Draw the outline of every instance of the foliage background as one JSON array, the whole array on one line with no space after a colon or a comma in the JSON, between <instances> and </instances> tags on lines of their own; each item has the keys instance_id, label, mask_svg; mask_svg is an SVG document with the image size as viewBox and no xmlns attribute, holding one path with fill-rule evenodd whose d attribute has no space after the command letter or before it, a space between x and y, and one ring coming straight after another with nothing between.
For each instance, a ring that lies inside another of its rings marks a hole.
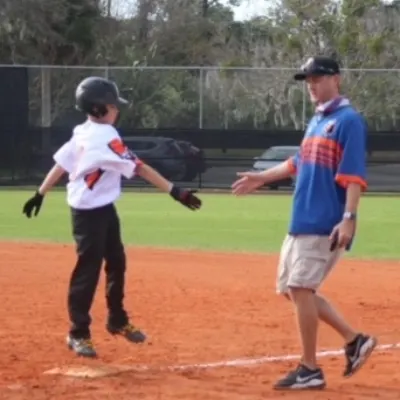
<instances>
[{"instance_id":1,"label":"foliage background","mask_svg":"<svg viewBox=\"0 0 400 400\"><path fill-rule=\"evenodd\" d=\"M367 118L372 130L397 130L400 124L399 77L400 45L400 1L384 2L377 0L290 0L258 1L262 6L256 17L246 20L235 20L232 6L251 4L251 0L103 0L1 0L0 17L0 63L7 64L77 66L119 66L136 67L117 70L55 69L51 70L52 124L62 125L71 120L74 88L78 80L90 74L107 74L117 82L134 105L123 117L123 124L140 128L198 128L199 107L203 108L205 128L240 129L302 129L304 112L309 113L311 109L304 110L304 89L292 81L290 68L296 68L312 54L325 54L337 58L344 70L343 89ZM40 97L42 69L32 67L30 74L31 117L34 124L40 124ZM203 69L171 69L175 67L202 67Z\"/></svg>"}]
</instances>

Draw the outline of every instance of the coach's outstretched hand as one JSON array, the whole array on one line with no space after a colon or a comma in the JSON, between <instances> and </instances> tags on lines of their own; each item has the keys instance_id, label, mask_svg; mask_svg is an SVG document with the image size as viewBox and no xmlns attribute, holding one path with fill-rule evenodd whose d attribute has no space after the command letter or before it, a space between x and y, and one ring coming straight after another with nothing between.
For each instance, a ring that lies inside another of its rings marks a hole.
<instances>
[{"instance_id":1,"label":"coach's outstretched hand","mask_svg":"<svg viewBox=\"0 0 400 400\"><path fill-rule=\"evenodd\" d=\"M237 196L244 195L251 193L255 191L265 183L263 175L258 172L241 172L237 174L238 178L232 185L232 193Z\"/></svg>"},{"instance_id":2,"label":"coach's outstretched hand","mask_svg":"<svg viewBox=\"0 0 400 400\"><path fill-rule=\"evenodd\" d=\"M177 201L181 203L181 204L194 211L201 208L202 202L198 197L193 194L197 192L197 190L191 190L183 189L179 187L174 185L171 190L170 195Z\"/></svg>"},{"instance_id":3,"label":"coach's outstretched hand","mask_svg":"<svg viewBox=\"0 0 400 400\"><path fill-rule=\"evenodd\" d=\"M29 199L24 205L23 210L23 214L24 214L29 218L31 218L32 214L33 210L34 211L34 215L37 216L41 208L43 201L44 196L42 195L38 192L36 192L34 196Z\"/></svg>"}]
</instances>

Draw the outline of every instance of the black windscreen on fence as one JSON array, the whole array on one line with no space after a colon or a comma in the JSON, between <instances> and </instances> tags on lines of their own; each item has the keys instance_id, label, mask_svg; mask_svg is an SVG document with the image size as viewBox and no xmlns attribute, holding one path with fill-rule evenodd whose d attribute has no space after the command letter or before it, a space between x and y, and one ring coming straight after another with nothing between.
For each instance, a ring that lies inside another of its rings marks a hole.
<instances>
[{"instance_id":1,"label":"black windscreen on fence","mask_svg":"<svg viewBox=\"0 0 400 400\"><path fill-rule=\"evenodd\" d=\"M200 188L228 188L236 178L236 172L268 167L272 164L284 159L290 153L284 153L292 146L296 146L300 143L303 133L299 131L279 132L212 130L201 130L181 131L171 130L152 131L122 129L121 134L130 148L162 174L173 181ZM0 176L0 185L27 185L38 184L52 165L52 154L66 141L71 137L72 127L13 129L11 120L10 136L13 131L18 144L4 151ZM374 133L369 135L368 178L370 191L393 192L400 191L400 138L398 133ZM132 181L123 180L125 186L144 186L139 178ZM284 151L279 149L271 153L264 153L267 149L276 146L283 147ZM291 189L287 181L281 188ZM20 122L15 122L16 127L22 126ZM44 136L50 140L43 140Z\"/></svg>"},{"instance_id":2,"label":"black windscreen on fence","mask_svg":"<svg viewBox=\"0 0 400 400\"><path fill-rule=\"evenodd\" d=\"M23 67L16 68L0 68L0 165L2 169L12 169L15 164L19 164L17 158L23 157L24 151L24 146L27 145L25 138L28 138L29 105L28 78L27 68Z\"/></svg>"}]
</instances>

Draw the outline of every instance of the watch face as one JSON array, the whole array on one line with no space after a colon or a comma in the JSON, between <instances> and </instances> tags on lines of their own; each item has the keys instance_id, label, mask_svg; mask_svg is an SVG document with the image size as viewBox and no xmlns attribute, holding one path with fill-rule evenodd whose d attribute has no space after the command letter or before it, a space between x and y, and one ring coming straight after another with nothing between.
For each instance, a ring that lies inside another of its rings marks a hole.
<instances>
[{"instance_id":1,"label":"watch face","mask_svg":"<svg viewBox=\"0 0 400 400\"><path fill-rule=\"evenodd\" d=\"M356 216L356 215L350 212L345 212L344 214L344 218L347 219L354 220Z\"/></svg>"}]
</instances>

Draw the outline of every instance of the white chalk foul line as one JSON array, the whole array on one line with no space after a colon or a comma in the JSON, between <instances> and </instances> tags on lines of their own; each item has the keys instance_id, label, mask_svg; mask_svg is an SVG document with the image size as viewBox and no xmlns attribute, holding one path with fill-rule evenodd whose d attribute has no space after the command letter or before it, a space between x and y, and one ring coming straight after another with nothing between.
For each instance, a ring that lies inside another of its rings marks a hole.
<instances>
[{"instance_id":1,"label":"white chalk foul line","mask_svg":"<svg viewBox=\"0 0 400 400\"><path fill-rule=\"evenodd\" d=\"M58 374L82 378L96 378L114 375L127 372L157 372L168 371L166 372L212 369L227 367L244 367L269 363L297 360L301 359L300 355L288 354L289 355L272 356L268 356L253 358L242 358L231 360L207 363L200 363L181 365L158 366L142 365L106 365L94 367L87 366L60 368L56 368L44 372L44 374ZM344 350L328 350L317 353L318 358L339 356L343 354ZM400 348L400 343L394 344L377 345L376 351L384 351L398 349Z\"/></svg>"},{"instance_id":2,"label":"white chalk foul line","mask_svg":"<svg viewBox=\"0 0 400 400\"><path fill-rule=\"evenodd\" d=\"M161 367L152 367L147 365L137 366L132 366L132 370L139 371L184 371L200 369L212 369L226 367L244 367L269 363L299 360L302 356L287 354L289 355L271 356L267 356L255 358L242 358L216 362L179 365L173 365ZM345 351L341 350L330 350L318 352L316 357L321 358L343 355ZM383 351L395 349L400 349L400 343L393 344L388 344L378 345L375 351Z\"/></svg>"}]
</instances>

